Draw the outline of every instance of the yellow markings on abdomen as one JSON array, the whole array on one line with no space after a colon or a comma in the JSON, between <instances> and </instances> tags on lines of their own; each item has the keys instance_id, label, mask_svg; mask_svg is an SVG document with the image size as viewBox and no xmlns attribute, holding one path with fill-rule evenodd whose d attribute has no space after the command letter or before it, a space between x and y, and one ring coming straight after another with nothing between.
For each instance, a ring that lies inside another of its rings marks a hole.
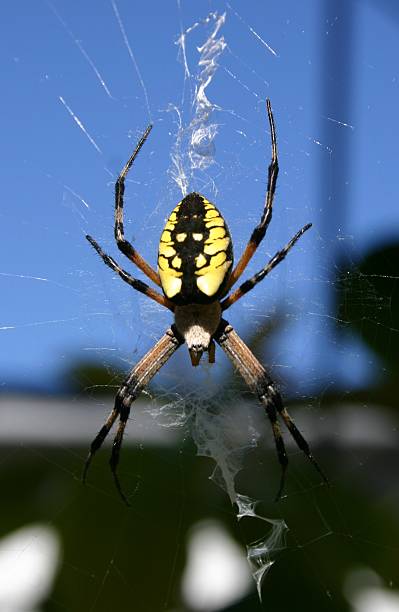
<instances>
[{"instance_id":1,"label":"yellow markings on abdomen","mask_svg":"<svg viewBox=\"0 0 399 612\"><path fill-rule=\"evenodd\" d=\"M164 257L163 256L159 256L158 259L158 264L159 272L161 271L165 271L168 269L169 265L169 264L168 260Z\"/></svg>"},{"instance_id":2,"label":"yellow markings on abdomen","mask_svg":"<svg viewBox=\"0 0 399 612\"><path fill-rule=\"evenodd\" d=\"M208 238L205 242L204 247L204 254L209 255L214 255L219 252L226 252L230 242L230 238L226 235L226 231L224 225L223 227L215 227L210 229Z\"/></svg>"},{"instance_id":3,"label":"yellow markings on abdomen","mask_svg":"<svg viewBox=\"0 0 399 612\"><path fill-rule=\"evenodd\" d=\"M166 222L161 238L158 257L158 270L164 294L177 303L206 303L219 298L233 262L231 240L229 232L223 218L215 206L198 193L192 193L185 197L173 210Z\"/></svg>"},{"instance_id":4,"label":"yellow markings on abdomen","mask_svg":"<svg viewBox=\"0 0 399 612\"><path fill-rule=\"evenodd\" d=\"M170 299L176 296L181 291L183 271L177 270L181 268L182 262L181 258L176 253L175 249L170 246L166 246L161 242L159 247L158 266L158 271L164 293Z\"/></svg>"},{"instance_id":5,"label":"yellow markings on abdomen","mask_svg":"<svg viewBox=\"0 0 399 612\"><path fill-rule=\"evenodd\" d=\"M182 276L182 272L177 272L169 268L165 271L159 269L159 274L163 290L166 296L170 299L174 297L181 291L182 285L182 280L176 275Z\"/></svg>"},{"instance_id":6,"label":"yellow markings on abdomen","mask_svg":"<svg viewBox=\"0 0 399 612\"><path fill-rule=\"evenodd\" d=\"M205 225L206 228L210 228L218 226L223 227L225 226L225 223L222 217L218 217L206 222Z\"/></svg>"},{"instance_id":7,"label":"yellow markings on abdomen","mask_svg":"<svg viewBox=\"0 0 399 612\"><path fill-rule=\"evenodd\" d=\"M161 236L161 242L169 243L172 244L171 239L171 235L170 231L164 230Z\"/></svg>"},{"instance_id":8,"label":"yellow markings on abdomen","mask_svg":"<svg viewBox=\"0 0 399 612\"><path fill-rule=\"evenodd\" d=\"M207 264L207 260L205 256L202 253L196 257L196 267L199 268Z\"/></svg>"},{"instance_id":9,"label":"yellow markings on abdomen","mask_svg":"<svg viewBox=\"0 0 399 612\"><path fill-rule=\"evenodd\" d=\"M226 231L224 227L216 227L211 229L210 229L208 238L205 242L205 244L208 244L220 238L222 238L226 235Z\"/></svg>"},{"instance_id":10,"label":"yellow markings on abdomen","mask_svg":"<svg viewBox=\"0 0 399 612\"><path fill-rule=\"evenodd\" d=\"M233 261L227 261L227 250L231 241L226 230L224 221L217 210L211 205L204 207L208 210L205 215L205 226L209 231L208 238L204 241L203 252L197 259L197 265L200 269L195 272L197 278L196 282L199 290L209 297L216 295L220 288ZM206 260L209 265L204 265Z\"/></svg>"},{"instance_id":11,"label":"yellow markings on abdomen","mask_svg":"<svg viewBox=\"0 0 399 612\"><path fill-rule=\"evenodd\" d=\"M176 254L176 250L173 247L166 244L162 242L160 242L159 249L159 255L162 255L168 258Z\"/></svg>"},{"instance_id":12,"label":"yellow markings on abdomen","mask_svg":"<svg viewBox=\"0 0 399 612\"><path fill-rule=\"evenodd\" d=\"M171 263L173 268L176 269L181 268L182 263L182 259L179 256L175 256L172 261Z\"/></svg>"},{"instance_id":13,"label":"yellow markings on abdomen","mask_svg":"<svg viewBox=\"0 0 399 612\"><path fill-rule=\"evenodd\" d=\"M225 251L222 251L210 258L209 265L195 272L198 277L197 280L197 286L200 291L209 297L215 295L218 291L223 282L228 271L233 261L226 261L227 256Z\"/></svg>"},{"instance_id":14,"label":"yellow markings on abdomen","mask_svg":"<svg viewBox=\"0 0 399 612\"><path fill-rule=\"evenodd\" d=\"M212 272L226 261L227 257L227 256L225 252L221 252L211 258L208 266L197 271L194 273L198 276L208 274Z\"/></svg>"},{"instance_id":15,"label":"yellow markings on abdomen","mask_svg":"<svg viewBox=\"0 0 399 612\"><path fill-rule=\"evenodd\" d=\"M218 240L216 240L209 244L205 244L204 249L204 253L210 255L214 255L220 251L224 252L227 250L230 240L227 236L226 238L222 238Z\"/></svg>"},{"instance_id":16,"label":"yellow markings on abdomen","mask_svg":"<svg viewBox=\"0 0 399 612\"><path fill-rule=\"evenodd\" d=\"M232 263L230 260L218 267L213 269L207 273L201 276L197 280L197 285L200 291L206 295L210 297L216 294L221 286Z\"/></svg>"},{"instance_id":17,"label":"yellow markings on abdomen","mask_svg":"<svg viewBox=\"0 0 399 612\"><path fill-rule=\"evenodd\" d=\"M207 211L205 215L205 219L209 220L213 218L218 217L220 216L218 211L215 209L214 208L207 210Z\"/></svg>"},{"instance_id":18,"label":"yellow markings on abdomen","mask_svg":"<svg viewBox=\"0 0 399 612\"><path fill-rule=\"evenodd\" d=\"M177 214L180 208L180 204L175 207L170 215L164 229L159 246L158 263L158 271L160 278L162 287L165 294L168 298L172 298L178 294L181 290L183 272L179 270L182 264L182 260L177 254L175 242L172 237L172 233L175 229L178 219ZM184 235L180 233L180 238Z\"/></svg>"}]
</instances>

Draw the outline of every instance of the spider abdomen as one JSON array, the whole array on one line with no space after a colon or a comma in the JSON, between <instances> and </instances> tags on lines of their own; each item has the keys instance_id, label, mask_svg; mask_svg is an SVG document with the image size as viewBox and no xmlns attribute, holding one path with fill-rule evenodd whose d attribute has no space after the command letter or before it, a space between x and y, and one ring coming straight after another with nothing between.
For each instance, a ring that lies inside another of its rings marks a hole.
<instances>
[{"instance_id":1,"label":"spider abdomen","mask_svg":"<svg viewBox=\"0 0 399 612\"><path fill-rule=\"evenodd\" d=\"M226 223L217 208L203 196L197 193L190 193L175 208L169 217L161 236L158 257L158 269L164 294L173 302L180 305L191 304L206 304L221 299L225 293L233 262L233 253L231 237Z\"/></svg>"}]
</instances>

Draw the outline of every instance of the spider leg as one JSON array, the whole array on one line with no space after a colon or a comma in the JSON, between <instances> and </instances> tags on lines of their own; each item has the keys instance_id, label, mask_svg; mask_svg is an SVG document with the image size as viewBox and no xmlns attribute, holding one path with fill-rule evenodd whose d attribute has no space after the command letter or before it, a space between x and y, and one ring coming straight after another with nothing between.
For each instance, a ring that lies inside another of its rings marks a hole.
<instances>
[{"instance_id":1,"label":"spider leg","mask_svg":"<svg viewBox=\"0 0 399 612\"><path fill-rule=\"evenodd\" d=\"M296 426L292 418L289 414L286 408L282 407L280 411L281 417L283 418L284 422L292 437L295 441L300 450L305 454L314 466L321 476L327 485L329 485L329 481L321 469L310 450L309 445Z\"/></svg>"},{"instance_id":2,"label":"spider leg","mask_svg":"<svg viewBox=\"0 0 399 612\"><path fill-rule=\"evenodd\" d=\"M129 505L128 501L122 489L117 472L125 427L129 417L131 405L143 389L180 346L184 341L178 333L174 324L154 346L136 365L128 375L118 391L115 400L114 408L90 446L90 451L84 467L83 480L86 479L87 472L94 454L101 446L118 416L119 416L119 424L113 443L110 460L111 470L117 490L125 503Z\"/></svg>"},{"instance_id":3,"label":"spider leg","mask_svg":"<svg viewBox=\"0 0 399 612\"><path fill-rule=\"evenodd\" d=\"M111 412L104 425L103 425L91 444L88 456L85 462L83 471L82 476L82 480L84 484L86 481L88 469L89 469L93 456L102 445L109 432L113 425L118 415L118 409L114 408Z\"/></svg>"},{"instance_id":4,"label":"spider leg","mask_svg":"<svg viewBox=\"0 0 399 612\"><path fill-rule=\"evenodd\" d=\"M174 310L173 304L165 297L150 287L146 283L134 278L121 268L113 258L105 253L96 241L90 236L86 235L87 239L102 259L105 264L113 270L128 284L138 291L146 295L146 296L172 311Z\"/></svg>"},{"instance_id":5,"label":"spider leg","mask_svg":"<svg viewBox=\"0 0 399 612\"><path fill-rule=\"evenodd\" d=\"M279 462L282 469L282 474L277 499L281 497L284 485L284 476L288 463L288 459L280 428L276 416L280 415L297 445L320 474L326 484L330 483L313 456L307 442L297 428L294 422L283 405L282 398L269 374L234 330L227 321L223 319L215 335L215 339L227 355L252 392L257 395L265 409L271 423Z\"/></svg>"},{"instance_id":6,"label":"spider leg","mask_svg":"<svg viewBox=\"0 0 399 612\"><path fill-rule=\"evenodd\" d=\"M249 279L242 284L226 298L221 303L222 310L226 310L228 308L238 300L246 293L251 290L273 270L285 257L298 240L313 224L309 223L299 230L287 244L271 258L267 265Z\"/></svg>"},{"instance_id":7,"label":"spider leg","mask_svg":"<svg viewBox=\"0 0 399 612\"><path fill-rule=\"evenodd\" d=\"M260 222L255 228L252 233L249 241L239 261L233 271L230 277L227 289L231 288L237 281L242 274L265 235L269 224L272 218L272 210L279 168L278 163L278 158L275 125L270 100L267 98L266 103L271 136L272 158L268 168L268 176L267 193Z\"/></svg>"},{"instance_id":8,"label":"spider leg","mask_svg":"<svg viewBox=\"0 0 399 612\"><path fill-rule=\"evenodd\" d=\"M130 407L132 403L137 397L131 395L127 396L129 400L129 404L126 408L123 403L120 412L120 418L118 427L112 447L111 457L109 462L115 485L122 499L128 507L130 505L127 498L124 493L119 479L117 473L117 469L119 461L124 432L130 412ZM120 390L116 399L116 403L119 400Z\"/></svg>"},{"instance_id":9,"label":"spider leg","mask_svg":"<svg viewBox=\"0 0 399 612\"><path fill-rule=\"evenodd\" d=\"M278 459L281 469L281 475L279 488L275 499L278 501L281 497L284 488L286 471L288 464L288 459L284 442L282 435L280 426L278 422L275 402L274 393L270 393L258 397L264 406L271 425Z\"/></svg>"},{"instance_id":10,"label":"spider leg","mask_svg":"<svg viewBox=\"0 0 399 612\"><path fill-rule=\"evenodd\" d=\"M124 234L123 213L125 183L125 179L134 161L152 129L151 123L146 129L139 141L133 153L119 175L115 185L115 219L114 234L117 245L121 252L151 279L156 285L161 286L160 278L158 274L143 258L125 238Z\"/></svg>"}]
</instances>

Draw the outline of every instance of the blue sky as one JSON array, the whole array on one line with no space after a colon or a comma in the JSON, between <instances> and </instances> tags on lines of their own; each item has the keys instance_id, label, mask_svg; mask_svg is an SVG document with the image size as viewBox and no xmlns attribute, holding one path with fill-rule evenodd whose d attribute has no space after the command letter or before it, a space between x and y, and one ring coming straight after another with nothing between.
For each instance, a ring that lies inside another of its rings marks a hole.
<instances>
[{"instance_id":1,"label":"blue sky","mask_svg":"<svg viewBox=\"0 0 399 612\"><path fill-rule=\"evenodd\" d=\"M182 195L171 174L179 113L185 127L193 119L195 83L201 71L199 49L210 36L216 20L209 13L227 14L218 35L227 43L206 94L214 106L211 121L217 126L212 165L204 172L192 172L189 188L203 191L223 212L233 234L237 258L261 212L270 147L264 100L271 97L277 125L281 169L272 226L249 271L254 272L308 220L315 224L284 263L262 285L231 312L231 320L243 336L279 309L287 309L280 339L272 342L273 363L279 376L295 380L298 386L327 384L331 377L347 386L361 380L376 363L352 338L340 345L331 334L329 320L333 315L328 297L340 252L354 257L375 245L398 238L397 186L399 81L397 62L397 30L387 17L367 3L357 3L351 58L352 103L345 116L340 115L339 95L327 110L321 106L324 81L334 79L324 66L322 48L345 18L334 2L231 2L146 1L30 2L24 0L3 6L0 45L2 95L1 182L2 186L0 283L2 299L0 330L0 381L3 386L55 386L72 359L94 359L127 368L161 335L171 317L122 284L100 261L83 237L88 231L131 272L113 242L113 182L146 125L152 120L154 129L126 185L126 235L153 265L163 222ZM320 188L319 178L330 174L332 183L341 180L348 195L341 218L334 217L334 190ZM344 138L351 164L340 176L335 173L334 129ZM183 31L189 74L186 78L178 41ZM336 18L327 21L324 6L337 7ZM189 373L187 355L177 361Z\"/></svg>"}]
</instances>

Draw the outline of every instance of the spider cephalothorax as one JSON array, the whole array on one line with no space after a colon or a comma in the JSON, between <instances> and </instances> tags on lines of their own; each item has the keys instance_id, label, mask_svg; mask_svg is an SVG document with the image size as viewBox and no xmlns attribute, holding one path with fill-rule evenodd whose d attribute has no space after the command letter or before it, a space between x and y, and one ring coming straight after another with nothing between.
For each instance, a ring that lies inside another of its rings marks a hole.
<instances>
[{"instance_id":1,"label":"spider cephalothorax","mask_svg":"<svg viewBox=\"0 0 399 612\"><path fill-rule=\"evenodd\" d=\"M106 254L91 236L86 237L105 263L131 286L173 312L175 323L130 372L117 392L113 410L93 441L84 468L84 480L94 453L99 449L118 417L119 423L112 450L110 464L116 485L124 501L128 503L120 485L116 472L124 432L132 403L151 379L182 344L187 344L193 366L198 365L203 352L208 352L210 364L215 361L215 341L225 352L252 392L257 395L271 423L282 474L278 498L283 490L284 475L288 460L278 418L281 418L298 446L313 464L327 483L326 478L313 457L307 443L283 405L282 398L268 373L230 325L222 317L222 313L249 291L282 261L295 243L312 225L307 224L257 273L228 295L229 290L238 280L264 237L272 216L272 208L278 172L277 148L274 122L270 101L266 100L272 143L272 159L269 166L267 192L263 212L237 265L233 269L233 250L231 237L226 223L218 209L200 193L189 193L172 211L161 235L158 257L158 271L152 268L125 238L123 226L123 199L126 176L153 126L147 128L117 180L115 187L115 238L119 249L155 284L162 289L164 296L143 282L134 278L119 266L113 258Z\"/></svg>"},{"instance_id":2,"label":"spider cephalothorax","mask_svg":"<svg viewBox=\"0 0 399 612\"><path fill-rule=\"evenodd\" d=\"M219 300L208 304L190 304L175 307L175 324L177 330L183 338L188 347L193 367L198 365L203 352L209 351L209 362L214 364L215 358L215 350L213 338L221 322L221 308Z\"/></svg>"}]
</instances>

